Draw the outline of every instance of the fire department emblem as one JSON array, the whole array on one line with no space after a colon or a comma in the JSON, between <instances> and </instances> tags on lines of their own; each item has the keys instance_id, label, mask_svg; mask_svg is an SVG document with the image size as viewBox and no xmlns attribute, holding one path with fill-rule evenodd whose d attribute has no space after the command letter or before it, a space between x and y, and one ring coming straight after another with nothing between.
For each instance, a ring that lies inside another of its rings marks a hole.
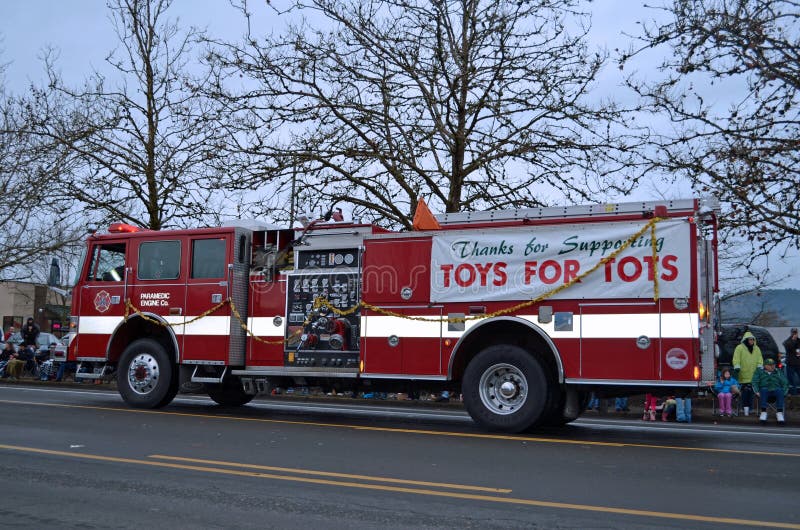
<instances>
[{"instance_id":1,"label":"fire department emblem","mask_svg":"<svg viewBox=\"0 0 800 530\"><path fill-rule=\"evenodd\" d=\"M688 353L684 350L680 348L672 348L666 353L665 359L667 366L675 370L680 370L686 367L688 363L689 359Z\"/></svg>"},{"instance_id":2,"label":"fire department emblem","mask_svg":"<svg viewBox=\"0 0 800 530\"><path fill-rule=\"evenodd\" d=\"M94 305L96 309L100 312L106 312L110 308L111 304L111 295L107 291L103 290L98 292L94 300Z\"/></svg>"}]
</instances>

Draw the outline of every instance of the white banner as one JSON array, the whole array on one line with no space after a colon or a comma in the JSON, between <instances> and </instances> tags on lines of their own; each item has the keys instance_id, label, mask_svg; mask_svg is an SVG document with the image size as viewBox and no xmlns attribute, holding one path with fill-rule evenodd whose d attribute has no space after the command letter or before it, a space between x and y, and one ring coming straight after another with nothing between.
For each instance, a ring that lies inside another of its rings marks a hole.
<instances>
[{"instance_id":1,"label":"white banner","mask_svg":"<svg viewBox=\"0 0 800 530\"><path fill-rule=\"evenodd\" d=\"M447 233L433 236L431 275L431 302L470 302L532 299L547 293L580 276L621 247L625 241L644 227L647 221L635 222L610 222L568 225L568 224ZM595 271L551 297L562 299L653 298L654 278L658 275L659 295L666 298L689 297L691 268L691 226L686 219L660 221L656 225L656 241L657 259L653 260L650 229L646 231L627 248Z\"/></svg>"}]
</instances>

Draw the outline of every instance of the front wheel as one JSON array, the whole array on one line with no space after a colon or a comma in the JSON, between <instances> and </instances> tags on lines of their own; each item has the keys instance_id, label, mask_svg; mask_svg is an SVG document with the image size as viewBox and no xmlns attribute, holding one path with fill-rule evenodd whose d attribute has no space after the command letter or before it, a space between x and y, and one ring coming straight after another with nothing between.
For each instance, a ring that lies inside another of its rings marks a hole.
<instances>
[{"instance_id":1,"label":"front wheel","mask_svg":"<svg viewBox=\"0 0 800 530\"><path fill-rule=\"evenodd\" d=\"M241 406L250 402L256 396L245 393L242 384L238 378L230 378L219 384L206 384L206 389L210 398L217 403L224 406Z\"/></svg>"},{"instance_id":2,"label":"front wheel","mask_svg":"<svg viewBox=\"0 0 800 530\"><path fill-rule=\"evenodd\" d=\"M164 347L156 341L151 339L140 339L130 344L124 351L120 359L117 372L117 382L118 390L123 399L131 406L139 408L160 408L170 403L175 396L178 390L176 371Z\"/></svg>"},{"instance_id":3,"label":"front wheel","mask_svg":"<svg viewBox=\"0 0 800 530\"><path fill-rule=\"evenodd\" d=\"M509 432L520 432L533 426L539 421L546 409L548 398L548 390L547 379L539 361L529 352L518 346L502 344L488 347L479 353L468 365L463 376L462 390L465 407L475 422L490 430Z\"/></svg>"}]
</instances>

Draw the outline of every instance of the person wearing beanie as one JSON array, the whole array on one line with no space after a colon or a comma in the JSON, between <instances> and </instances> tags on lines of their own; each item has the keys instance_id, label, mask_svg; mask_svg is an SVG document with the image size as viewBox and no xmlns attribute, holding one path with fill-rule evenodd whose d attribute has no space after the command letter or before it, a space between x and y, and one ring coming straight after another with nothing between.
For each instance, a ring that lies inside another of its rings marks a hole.
<instances>
[{"instance_id":1,"label":"person wearing beanie","mask_svg":"<svg viewBox=\"0 0 800 530\"><path fill-rule=\"evenodd\" d=\"M763 367L764 361L762 353L753 334L749 331L744 333L739 345L735 348L733 356L734 377L738 380L741 386L741 395L744 415L748 416L752 405L754 393L752 387L751 382L756 370Z\"/></svg>"},{"instance_id":2,"label":"person wearing beanie","mask_svg":"<svg viewBox=\"0 0 800 530\"><path fill-rule=\"evenodd\" d=\"M767 409L768 399L775 398L776 418L779 425L785 425L784 410L784 397L788 392L788 384L785 376L782 371L776 369L775 361L768 357L764 362L764 369L756 372L752 380L752 385L753 389L759 396L761 411L759 420L763 425L767 420Z\"/></svg>"}]
</instances>

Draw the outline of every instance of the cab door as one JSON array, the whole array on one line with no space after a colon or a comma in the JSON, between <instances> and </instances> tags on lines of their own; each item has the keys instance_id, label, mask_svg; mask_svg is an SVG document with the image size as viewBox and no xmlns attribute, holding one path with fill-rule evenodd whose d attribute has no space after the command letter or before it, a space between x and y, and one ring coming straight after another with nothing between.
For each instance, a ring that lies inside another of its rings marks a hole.
<instances>
[{"instance_id":1,"label":"cab door","mask_svg":"<svg viewBox=\"0 0 800 530\"><path fill-rule=\"evenodd\" d=\"M226 302L230 295L228 267L231 248L231 234L216 234L190 237L188 243L188 274L186 280L185 322L183 362L200 364L221 364L226 361L229 348L230 318L230 305Z\"/></svg>"},{"instance_id":2,"label":"cab door","mask_svg":"<svg viewBox=\"0 0 800 530\"><path fill-rule=\"evenodd\" d=\"M185 238L162 235L158 237L150 236L132 241L131 256L133 265L129 272L129 298L133 307L132 314L143 315L156 321L162 326L169 329L175 336L179 352L182 348L185 307L185 283L186 269L183 259L187 252Z\"/></svg>"},{"instance_id":3,"label":"cab door","mask_svg":"<svg viewBox=\"0 0 800 530\"><path fill-rule=\"evenodd\" d=\"M123 319L125 309L126 289L126 264L128 245L125 241L106 240L93 242L89 249L84 270L73 314L80 315L79 332L70 346L72 352L71 357L78 360L97 361L106 360L109 340L113 332Z\"/></svg>"}]
</instances>

